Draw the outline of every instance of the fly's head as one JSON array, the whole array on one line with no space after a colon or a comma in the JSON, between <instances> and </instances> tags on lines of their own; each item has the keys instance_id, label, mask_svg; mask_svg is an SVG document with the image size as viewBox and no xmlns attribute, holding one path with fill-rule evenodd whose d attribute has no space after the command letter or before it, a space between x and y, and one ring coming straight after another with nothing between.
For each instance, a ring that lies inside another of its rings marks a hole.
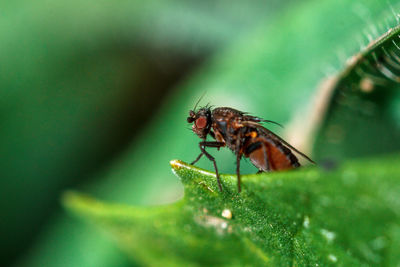
<instances>
[{"instance_id":1,"label":"fly's head","mask_svg":"<svg viewBox=\"0 0 400 267\"><path fill-rule=\"evenodd\" d=\"M193 123L192 128L193 132L197 135L202 139L206 139L206 137L209 133L211 128L212 121L211 123L211 110L209 107L205 107L198 110L197 112L192 110L189 111L189 117L187 118L187 122L189 123Z\"/></svg>"}]
</instances>

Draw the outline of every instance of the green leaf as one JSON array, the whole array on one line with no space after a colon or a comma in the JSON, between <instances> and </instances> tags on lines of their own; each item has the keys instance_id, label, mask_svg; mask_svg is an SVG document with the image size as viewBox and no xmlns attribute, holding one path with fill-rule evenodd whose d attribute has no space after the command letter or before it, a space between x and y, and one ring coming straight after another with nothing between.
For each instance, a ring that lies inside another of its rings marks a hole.
<instances>
[{"instance_id":1,"label":"green leaf","mask_svg":"<svg viewBox=\"0 0 400 267\"><path fill-rule=\"evenodd\" d=\"M352 162L331 171L315 167L283 172L242 176L243 193L237 194L236 176L222 175L224 192L219 192L214 174L177 160L171 161L172 170L181 180L185 189L185 195L183 199L173 204L151 207L132 207L116 204L103 203L77 193L70 192L65 194L64 203L68 209L88 219L109 233L130 256L141 261L146 265L159 266L241 265L260 266L324 266L336 264L341 266L382 265L389 263L394 265L400 263L396 250L400 245L399 234L400 212L400 167L398 163L398 155L381 159Z\"/></svg>"},{"instance_id":2,"label":"green leaf","mask_svg":"<svg viewBox=\"0 0 400 267\"><path fill-rule=\"evenodd\" d=\"M349 59L346 68L335 77L323 90L327 91L328 98L325 116L321 116L321 124L317 136L314 149L316 158L328 157L335 159L352 158L360 156L394 152L400 150L400 61L400 26L388 30L385 34L373 41L363 50Z\"/></svg>"}]
</instances>

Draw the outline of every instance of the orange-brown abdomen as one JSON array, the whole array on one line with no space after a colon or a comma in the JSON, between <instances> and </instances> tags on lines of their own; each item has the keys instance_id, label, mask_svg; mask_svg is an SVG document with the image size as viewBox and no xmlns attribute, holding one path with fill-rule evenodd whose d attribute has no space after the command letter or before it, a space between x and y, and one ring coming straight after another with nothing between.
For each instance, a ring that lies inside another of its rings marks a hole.
<instances>
[{"instance_id":1,"label":"orange-brown abdomen","mask_svg":"<svg viewBox=\"0 0 400 267\"><path fill-rule=\"evenodd\" d=\"M270 139L266 137L258 137L249 139L245 146L244 153L258 169L263 171L280 170L290 169L301 166L300 165L295 155L286 147L278 141Z\"/></svg>"}]
</instances>

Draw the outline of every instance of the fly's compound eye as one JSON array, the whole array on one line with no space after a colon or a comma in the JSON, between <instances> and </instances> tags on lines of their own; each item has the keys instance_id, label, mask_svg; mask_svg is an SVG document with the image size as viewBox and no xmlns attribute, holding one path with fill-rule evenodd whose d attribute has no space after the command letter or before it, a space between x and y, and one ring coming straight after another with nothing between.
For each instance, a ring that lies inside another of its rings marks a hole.
<instances>
[{"instance_id":1,"label":"fly's compound eye","mask_svg":"<svg viewBox=\"0 0 400 267\"><path fill-rule=\"evenodd\" d=\"M205 117L200 117L196 119L195 124L198 129L202 129L206 127L207 125L207 118Z\"/></svg>"}]
</instances>

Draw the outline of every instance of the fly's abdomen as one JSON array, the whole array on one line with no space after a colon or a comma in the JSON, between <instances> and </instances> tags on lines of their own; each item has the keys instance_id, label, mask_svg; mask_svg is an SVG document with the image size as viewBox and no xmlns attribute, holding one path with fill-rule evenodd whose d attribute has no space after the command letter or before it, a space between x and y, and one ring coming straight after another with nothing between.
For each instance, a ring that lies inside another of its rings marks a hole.
<instances>
[{"instance_id":1,"label":"fly's abdomen","mask_svg":"<svg viewBox=\"0 0 400 267\"><path fill-rule=\"evenodd\" d=\"M259 169L263 171L280 170L290 169L295 168L300 166L298 160L291 150L286 147L281 143L275 140L270 139L266 137L259 136L255 138L251 138L246 142L244 150L244 155L249 158L252 163Z\"/></svg>"}]
</instances>

